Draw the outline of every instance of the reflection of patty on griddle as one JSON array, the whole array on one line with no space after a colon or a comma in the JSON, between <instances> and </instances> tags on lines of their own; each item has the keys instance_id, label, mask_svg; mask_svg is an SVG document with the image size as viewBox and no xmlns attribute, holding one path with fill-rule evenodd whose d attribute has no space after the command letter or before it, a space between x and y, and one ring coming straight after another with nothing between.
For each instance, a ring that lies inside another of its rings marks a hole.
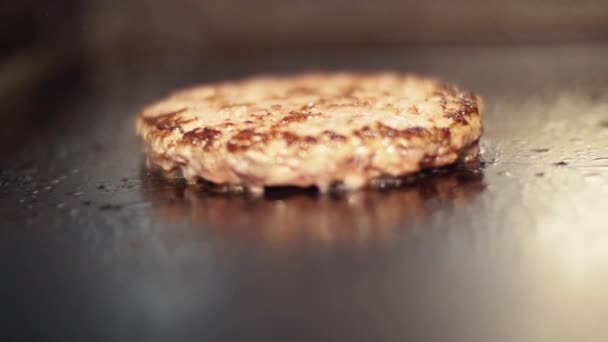
<instances>
[{"instance_id":1,"label":"reflection of patty on griddle","mask_svg":"<svg viewBox=\"0 0 608 342\"><path fill-rule=\"evenodd\" d=\"M169 222L191 221L226 238L262 240L271 243L296 243L308 240L314 242L350 242L388 238L395 234L401 226L408 227L431 214L433 209L427 205L426 200L456 202L470 202L484 187L483 176L477 165L468 165L426 172L405 178L391 180L390 185L401 185L396 188L390 188L379 191L367 190L322 196L312 189L280 188L270 189L263 198L253 198L246 196L220 196L180 182L169 181L159 173L148 174L142 169L144 183L141 191L144 198L152 203L160 218Z\"/></svg>"}]
</instances>

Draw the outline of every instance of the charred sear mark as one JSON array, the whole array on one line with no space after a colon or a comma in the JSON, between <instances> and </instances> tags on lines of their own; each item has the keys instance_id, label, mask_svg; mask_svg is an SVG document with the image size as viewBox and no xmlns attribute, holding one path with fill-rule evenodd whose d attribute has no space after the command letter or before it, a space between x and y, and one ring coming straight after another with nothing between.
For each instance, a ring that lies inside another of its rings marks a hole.
<instances>
[{"instance_id":1,"label":"charred sear mark","mask_svg":"<svg viewBox=\"0 0 608 342\"><path fill-rule=\"evenodd\" d=\"M235 135L228 141L226 146L229 152L234 152L246 150L258 144L262 143L266 143L269 139L268 134L256 132L252 129L246 129L239 132Z\"/></svg>"},{"instance_id":2,"label":"charred sear mark","mask_svg":"<svg viewBox=\"0 0 608 342\"><path fill-rule=\"evenodd\" d=\"M402 130L396 129L378 122L377 121L376 128L379 136L384 137L395 138L399 138L410 139L414 137L426 137L430 136L430 132L426 128L420 127L415 127L407 128Z\"/></svg>"},{"instance_id":3,"label":"charred sear mark","mask_svg":"<svg viewBox=\"0 0 608 342\"><path fill-rule=\"evenodd\" d=\"M376 122L373 129L368 126L365 126L360 129L353 131L353 135L363 140L379 138L410 140L418 138L433 141L448 141L450 136L450 132L448 128L437 128L429 129L422 127L411 127L403 129L397 129L386 125L380 122Z\"/></svg>"},{"instance_id":4,"label":"charred sear mark","mask_svg":"<svg viewBox=\"0 0 608 342\"><path fill-rule=\"evenodd\" d=\"M318 139L312 136L304 136L301 140L300 142L302 142L306 144L314 144L318 142Z\"/></svg>"},{"instance_id":5,"label":"charred sear mark","mask_svg":"<svg viewBox=\"0 0 608 342\"><path fill-rule=\"evenodd\" d=\"M163 114L153 117L148 117L144 118L144 122L149 125L154 126L159 130L164 131L172 131L176 130L182 133L181 125L188 123L196 119L185 119L179 115L186 111L186 108L184 108L173 112Z\"/></svg>"},{"instance_id":6,"label":"charred sear mark","mask_svg":"<svg viewBox=\"0 0 608 342\"><path fill-rule=\"evenodd\" d=\"M479 110L476 96L473 92L463 91L454 85L442 82L437 83L437 90L431 94L436 97L439 104L444 112L443 116L456 122L464 124L468 123L468 117Z\"/></svg>"},{"instance_id":7,"label":"charred sear mark","mask_svg":"<svg viewBox=\"0 0 608 342\"><path fill-rule=\"evenodd\" d=\"M304 112L291 111L288 116L282 117L281 124L288 124L294 122L303 122L312 118L320 116L320 114L316 114Z\"/></svg>"},{"instance_id":8,"label":"charred sear mark","mask_svg":"<svg viewBox=\"0 0 608 342\"><path fill-rule=\"evenodd\" d=\"M290 146L298 142L299 142L300 138L301 137L291 132L281 132L280 134L287 144L289 146Z\"/></svg>"},{"instance_id":9,"label":"charred sear mark","mask_svg":"<svg viewBox=\"0 0 608 342\"><path fill-rule=\"evenodd\" d=\"M436 100L439 104L441 108L443 111L447 111L447 103L448 105L447 98L442 94L439 95L439 97L436 98Z\"/></svg>"},{"instance_id":10,"label":"charred sear mark","mask_svg":"<svg viewBox=\"0 0 608 342\"><path fill-rule=\"evenodd\" d=\"M367 140L375 138L377 136L377 132L376 132L366 125L359 129L353 131L353 135L357 137L362 140Z\"/></svg>"},{"instance_id":11,"label":"charred sear mark","mask_svg":"<svg viewBox=\"0 0 608 342\"><path fill-rule=\"evenodd\" d=\"M476 99L473 97L458 97L455 101L454 108L444 108L444 117L448 118L456 122L465 124L468 123L468 118L472 114L478 112L478 105Z\"/></svg>"},{"instance_id":12,"label":"charred sear mark","mask_svg":"<svg viewBox=\"0 0 608 342\"><path fill-rule=\"evenodd\" d=\"M289 131L280 131L274 128L268 133L264 133L256 132L251 129L248 129L241 131L229 140L226 146L229 152L242 152L261 144L265 144L272 140L283 140L287 146L297 146L300 148L308 148L310 145L318 142L317 138L313 136L301 136Z\"/></svg>"},{"instance_id":13,"label":"charred sear mark","mask_svg":"<svg viewBox=\"0 0 608 342\"><path fill-rule=\"evenodd\" d=\"M329 130L325 130L324 132L323 130L323 134L329 138L329 140L336 142L344 142L348 139L343 135L341 135L333 131Z\"/></svg>"},{"instance_id":14,"label":"charred sear mark","mask_svg":"<svg viewBox=\"0 0 608 342\"><path fill-rule=\"evenodd\" d=\"M221 137L222 133L217 130L209 128L198 128L184 134L183 140L191 144L196 145L201 145L205 151L210 150L213 145L214 141Z\"/></svg>"},{"instance_id":15,"label":"charred sear mark","mask_svg":"<svg viewBox=\"0 0 608 342\"><path fill-rule=\"evenodd\" d=\"M294 133L287 131L282 132L276 132L272 135L277 136L282 138L288 146L299 145L299 147L307 148L310 144L314 144L318 142L318 139L312 136L301 136Z\"/></svg>"}]
</instances>

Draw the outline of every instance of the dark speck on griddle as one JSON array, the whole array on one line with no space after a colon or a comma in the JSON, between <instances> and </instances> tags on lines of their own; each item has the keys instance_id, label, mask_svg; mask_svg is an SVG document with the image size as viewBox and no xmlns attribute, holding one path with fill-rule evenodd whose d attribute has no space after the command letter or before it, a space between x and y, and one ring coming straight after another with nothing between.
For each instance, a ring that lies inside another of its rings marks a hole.
<instances>
[{"instance_id":1,"label":"dark speck on griddle","mask_svg":"<svg viewBox=\"0 0 608 342\"><path fill-rule=\"evenodd\" d=\"M554 166L567 166L568 164L568 163L564 161L560 161L560 162L553 163Z\"/></svg>"},{"instance_id":2,"label":"dark speck on griddle","mask_svg":"<svg viewBox=\"0 0 608 342\"><path fill-rule=\"evenodd\" d=\"M90 206L92 203L92 201L90 200L86 200L81 203L86 206Z\"/></svg>"},{"instance_id":3,"label":"dark speck on griddle","mask_svg":"<svg viewBox=\"0 0 608 342\"><path fill-rule=\"evenodd\" d=\"M104 204L99 207L100 210L109 211L117 211L122 209L123 208L122 205L114 204Z\"/></svg>"},{"instance_id":4,"label":"dark speck on griddle","mask_svg":"<svg viewBox=\"0 0 608 342\"><path fill-rule=\"evenodd\" d=\"M536 175L534 176L539 177L543 177L545 174L543 172L539 172L534 174Z\"/></svg>"},{"instance_id":5,"label":"dark speck on griddle","mask_svg":"<svg viewBox=\"0 0 608 342\"><path fill-rule=\"evenodd\" d=\"M550 149L546 148L534 148L536 149L532 149L531 152L538 153L542 153L550 151Z\"/></svg>"},{"instance_id":6,"label":"dark speck on griddle","mask_svg":"<svg viewBox=\"0 0 608 342\"><path fill-rule=\"evenodd\" d=\"M106 186L102 184L101 184L96 188L100 190L106 189Z\"/></svg>"}]
</instances>

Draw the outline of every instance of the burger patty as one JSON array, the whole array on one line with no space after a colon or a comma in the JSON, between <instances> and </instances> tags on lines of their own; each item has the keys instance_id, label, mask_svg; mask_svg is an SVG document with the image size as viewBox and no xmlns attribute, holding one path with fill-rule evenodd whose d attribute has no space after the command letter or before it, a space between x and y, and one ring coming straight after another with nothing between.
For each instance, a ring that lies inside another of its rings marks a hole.
<instances>
[{"instance_id":1,"label":"burger patty","mask_svg":"<svg viewBox=\"0 0 608 342\"><path fill-rule=\"evenodd\" d=\"M439 80L398 73L309 73L285 77L259 77L199 86L177 92L145 108L137 118L137 131L145 143L149 161L166 171L180 171L189 182L203 180L217 184L242 187L259 194L267 186L316 186L323 192L336 182L349 190L365 186L378 177L395 177L410 174L423 169L448 165L467 155L476 155L476 146L482 132L481 114L482 100L473 93Z\"/></svg>"}]
</instances>

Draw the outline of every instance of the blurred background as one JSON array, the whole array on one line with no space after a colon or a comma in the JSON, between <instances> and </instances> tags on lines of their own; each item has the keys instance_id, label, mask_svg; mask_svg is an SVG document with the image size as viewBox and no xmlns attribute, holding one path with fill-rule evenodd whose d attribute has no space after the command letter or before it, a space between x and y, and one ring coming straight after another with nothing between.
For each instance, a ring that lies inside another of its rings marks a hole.
<instances>
[{"instance_id":1,"label":"blurred background","mask_svg":"<svg viewBox=\"0 0 608 342\"><path fill-rule=\"evenodd\" d=\"M164 341L171 340L234 341L608 341L608 232L606 225L608 190L608 0L309 0L305 1L269 0L9 0L0 2L0 255L5 273L0 286L0 336L2 341ZM178 87L260 73L285 73L308 69L392 70L438 76L480 93L486 103L481 163L470 170L448 169L393 192L357 193L345 198L301 194L286 198L251 199L213 196L147 172L132 119L144 105Z\"/></svg>"},{"instance_id":2,"label":"blurred background","mask_svg":"<svg viewBox=\"0 0 608 342\"><path fill-rule=\"evenodd\" d=\"M155 0L23 0L3 2L0 12L0 104L3 109L1 115L10 118L10 122L0 128L4 148L24 136L23 129L14 129L32 123L32 115L38 119L50 119L53 110L83 86L110 89L128 83L140 85L161 80L190 78L194 82L193 70L209 69L216 72L215 78L228 77L232 70L226 67L221 74L210 65L228 61L243 68L244 62L257 58L280 66L281 60L305 51L308 56L337 52L348 55L348 51L359 51L400 47L425 48L431 45L545 44L558 43L594 43L608 38L608 3L604 1L584 0L489 0L444 0L430 1L410 0L348 1L326 0L294 1L266 0L228 0L224 1L192 0L161 1ZM317 68L323 66L311 59L299 62L302 67Z\"/></svg>"}]
</instances>

